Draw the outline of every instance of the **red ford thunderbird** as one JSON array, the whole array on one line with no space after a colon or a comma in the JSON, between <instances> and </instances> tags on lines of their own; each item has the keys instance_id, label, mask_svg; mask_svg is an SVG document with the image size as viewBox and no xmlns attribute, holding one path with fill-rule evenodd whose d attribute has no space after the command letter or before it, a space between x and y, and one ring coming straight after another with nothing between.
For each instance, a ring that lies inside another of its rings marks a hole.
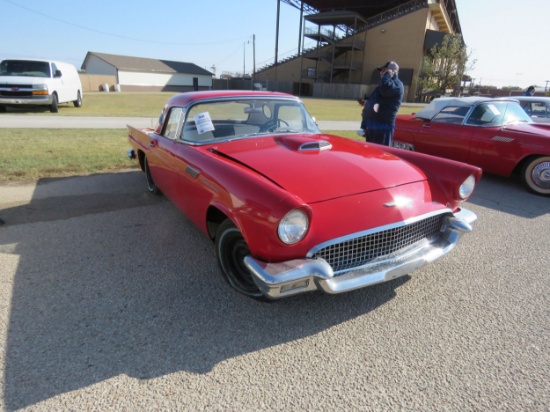
<instances>
[{"instance_id":1,"label":"red ford thunderbird","mask_svg":"<svg viewBox=\"0 0 550 412\"><path fill-rule=\"evenodd\" d=\"M279 298L315 290L337 294L397 278L420 268L451 251L463 234L470 231L475 214L461 207L462 202L469 198L482 172L477 167L428 155L370 144L321 133L299 99L288 94L256 91L211 91L183 93L172 97L165 106L156 129L137 130L129 125L130 157L137 160L145 175L148 191L165 195L214 242L221 273L230 286L247 296L261 300Z\"/></svg>"},{"instance_id":2,"label":"red ford thunderbird","mask_svg":"<svg viewBox=\"0 0 550 412\"><path fill-rule=\"evenodd\" d=\"M529 190L542 195L550 195L550 124L535 124L515 99L494 99L471 97L469 98L443 98L435 99L424 108L414 115L398 115L394 137L394 146L468 163L481 167L484 172L504 176L519 174L524 184Z\"/></svg>"}]
</instances>

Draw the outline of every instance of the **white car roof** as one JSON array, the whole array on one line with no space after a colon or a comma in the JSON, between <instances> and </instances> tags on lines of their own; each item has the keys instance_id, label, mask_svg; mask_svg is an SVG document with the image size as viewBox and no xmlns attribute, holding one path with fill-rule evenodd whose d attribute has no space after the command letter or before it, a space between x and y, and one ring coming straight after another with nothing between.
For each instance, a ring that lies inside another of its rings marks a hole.
<instances>
[{"instance_id":1,"label":"white car roof","mask_svg":"<svg viewBox=\"0 0 550 412\"><path fill-rule=\"evenodd\" d=\"M512 96L509 98L521 101L545 101L549 102L550 101L550 97L544 96Z\"/></svg>"},{"instance_id":2,"label":"white car roof","mask_svg":"<svg viewBox=\"0 0 550 412\"><path fill-rule=\"evenodd\" d=\"M418 112L414 116L425 119L431 119L444 108L449 106L468 107L473 105L479 102L493 100L486 97L477 97L465 97L461 98L455 97L447 97L437 98L431 101L431 102Z\"/></svg>"},{"instance_id":3,"label":"white car roof","mask_svg":"<svg viewBox=\"0 0 550 412\"><path fill-rule=\"evenodd\" d=\"M443 109L446 107L469 107L481 102L502 101L510 101L518 103L519 96L505 97L495 98L475 96L469 97L447 97L437 98L433 100L421 110L415 114L415 117L430 120Z\"/></svg>"}]
</instances>

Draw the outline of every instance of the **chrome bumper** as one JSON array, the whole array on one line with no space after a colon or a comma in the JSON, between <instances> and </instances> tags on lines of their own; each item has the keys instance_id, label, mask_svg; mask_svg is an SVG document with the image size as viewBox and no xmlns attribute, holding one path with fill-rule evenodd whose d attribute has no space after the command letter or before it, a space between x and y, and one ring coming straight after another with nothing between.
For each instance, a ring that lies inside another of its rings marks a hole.
<instances>
[{"instance_id":1,"label":"chrome bumper","mask_svg":"<svg viewBox=\"0 0 550 412\"><path fill-rule=\"evenodd\" d=\"M29 97L31 96L19 97L0 97L0 104L9 105L51 105L52 103L52 95L45 95L43 96L37 96Z\"/></svg>"},{"instance_id":2,"label":"chrome bumper","mask_svg":"<svg viewBox=\"0 0 550 412\"><path fill-rule=\"evenodd\" d=\"M454 249L460 237L464 234L472 230L470 224L476 220L478 216L465 208L453 215L446 218L445 230L442 236L436 241L431 243L427 242L414 245L396 255L388 256L373 260L364 266L353 268L346 272L335 276L332 268L324 259L299 259L277 263L266 263L249 256L245 257L245 264L252 273L254 281L258 287L266 296L275 299L315 290L322 290L328 293L335 294L345 292L388 281L400 277L425 266Z\"/></svg>"}]
</instances>

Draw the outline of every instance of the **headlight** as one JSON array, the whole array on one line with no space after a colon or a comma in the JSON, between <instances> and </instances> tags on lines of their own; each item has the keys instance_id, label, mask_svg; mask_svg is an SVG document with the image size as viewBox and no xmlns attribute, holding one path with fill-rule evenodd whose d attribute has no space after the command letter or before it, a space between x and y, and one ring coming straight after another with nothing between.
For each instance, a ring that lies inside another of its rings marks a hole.
<instances>
[{"instance_id":1,"label":"headlight","mask_svg":"<svg viewBox=\"0 0 550 412\"><path fill-rule=\"evenodd\" d=\"M475 187L475 179L474 175L470 175L461 185L459 188L459 194L462 199L467 199L472 194Z\"/></svg>"},{"instance_id":2,"label":"headlight","mask_svg":"<svg viewBox=\"0 0 550 412\"><path fill-rule=\"evenodd\" d=\"M279 224L278 230L278 234L281 241L287 244L293 244L301 240L307 232L309 224L307 215L302 211L295 209L285 215Z\"/></svg>"},{"instance_id":3,"label":"headlight","mask_svg":"<svg viewBox=\"0 0 550 412\"><path fill-rule=\"evenodd\" d=\"M40 85L35 85L31 86L33 87L32 95L48 95L48 89L46 85L44 84L38 84Z\"/></svg>"}]
</instances>

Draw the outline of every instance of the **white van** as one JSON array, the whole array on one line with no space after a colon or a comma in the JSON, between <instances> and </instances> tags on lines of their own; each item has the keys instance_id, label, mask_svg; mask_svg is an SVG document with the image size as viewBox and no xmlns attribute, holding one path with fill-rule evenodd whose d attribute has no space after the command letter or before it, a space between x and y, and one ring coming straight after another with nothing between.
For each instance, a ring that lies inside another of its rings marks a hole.
<instances>
[{"instance_id":1,"label":"white van","mask_svg":"<svg viewBox=\"0 0 550 412\"><path fill-rule=\"evenodd\" d=\"M80 79L76 68L71 64L54 61L27 59L7 59L0 62L0 112L5 112L7 106L35 106L40 105L49 107L50 112L58 112L58 103L73 102L75 107L81 107L83 95Z\"/></svg>"}]
</instances>

